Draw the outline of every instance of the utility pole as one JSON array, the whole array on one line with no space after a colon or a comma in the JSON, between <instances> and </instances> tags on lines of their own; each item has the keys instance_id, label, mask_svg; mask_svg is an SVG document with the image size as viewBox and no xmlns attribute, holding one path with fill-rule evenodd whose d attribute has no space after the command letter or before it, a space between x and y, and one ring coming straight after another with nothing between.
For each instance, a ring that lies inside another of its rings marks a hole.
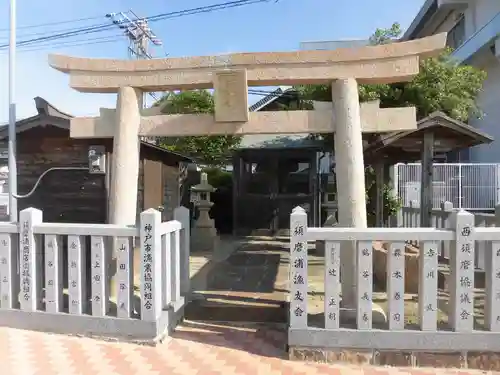
<instances>
[{"instance_id":1,"label":"utility pole","mask_svg":"<svg viewBox=\"0 0 500 375\"><path fill-rule=\"evenodd\" d=\"M149 49L151 43L154 46L162 46L162 41L153 32L149 26L147 18L138 17L131 9L127 12L109 13L105 16L110 19L112 23L122 30L129 41L128 51L130 59L152 59ZM158 98L153 92L148 94L157 102ZM143 136L143 140L155 144L154 139L148 139ZM146 95L143 96L143 106L146 107Z\"/></svg>"},{"instance_id":2,"label":"utility pole","mask_svg":"<svg viewBox=\"0 0 500 375\"><path fill-rule=\"evenodd\" d=\"M17 193L17 172L16 149L16 100L15 96L16 76L16 12L16 0L10 0L9 51L9 88L8 86L9 91L8 95L9 99L9 115L8 138L8 166L9 174L8 179L9 201L9 218L10 222L18 222L17 201L16 197Z\"/></svg>"}]
</instances>

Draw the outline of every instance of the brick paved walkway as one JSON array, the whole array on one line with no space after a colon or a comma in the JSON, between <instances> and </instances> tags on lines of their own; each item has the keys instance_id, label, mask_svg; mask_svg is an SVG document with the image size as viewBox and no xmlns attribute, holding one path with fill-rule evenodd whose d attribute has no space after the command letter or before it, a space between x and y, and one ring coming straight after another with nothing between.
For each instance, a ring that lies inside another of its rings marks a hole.
<instances>
[{"instance_id":1,"label":"brick paved walkway","mask_svg":"<svg viewBox=\"0 0 500 375\"><path fill-rule=\"evenodd\" d=\"M120 343L113 343L90 339L0 328L0 374L17 375L110 375L114 374L127 375L188 375L192 374L207 375L223 374L232 375L276 375L280 374L325 375L362 374L371 375L396 375L455 374L460 375L479 374L483 372L465 370L407 369L363 367L301 363L284 360L284 333L268 329L249 329L197 324L187 322L173 336L157 347L151 347Z\"/></svg>"}]
</instances>

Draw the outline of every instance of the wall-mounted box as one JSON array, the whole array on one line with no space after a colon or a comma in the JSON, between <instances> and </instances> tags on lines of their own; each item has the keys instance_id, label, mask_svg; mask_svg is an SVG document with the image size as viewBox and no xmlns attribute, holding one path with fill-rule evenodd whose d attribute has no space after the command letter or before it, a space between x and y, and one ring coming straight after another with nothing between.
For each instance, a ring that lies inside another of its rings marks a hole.
<instances>
[{"instance_id":1,"label":"wall-mounted box","mask_svg":"<svg viewBox=\"0 0 500 375\"><path fill-rule=\"evenodd\" d=\"M106 174L106 157L105 146L99 145L95 146L90 146L88 155L89 161L89 174Z\"/></svg>"}]
</instances>

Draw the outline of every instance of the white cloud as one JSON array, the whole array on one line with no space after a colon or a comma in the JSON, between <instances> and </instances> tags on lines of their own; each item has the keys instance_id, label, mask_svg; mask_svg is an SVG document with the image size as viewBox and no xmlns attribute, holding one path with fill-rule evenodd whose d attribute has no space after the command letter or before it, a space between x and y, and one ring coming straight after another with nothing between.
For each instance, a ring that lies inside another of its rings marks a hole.
<instances>
[{"instance_id":1,"label":"white cloud","mask_svg":"<svg viewBox=\"0 0 500 375\"><path fill-rule=\"evenodd\" d=\"M114 107L116 103L116 95L106 94L99 94L79 93L69 87L69 76L49 67L46 52L32 52L24 53L17 54L16 73L16 91L17 119L23 119L36 113L33 97L39 96L45 99L59 109L69 114L81 116L97 114L100 107ZM0 123L6 123L8 119L8 55L3 53L0 57L0 109Z\"/></svg>"}]
</instances>

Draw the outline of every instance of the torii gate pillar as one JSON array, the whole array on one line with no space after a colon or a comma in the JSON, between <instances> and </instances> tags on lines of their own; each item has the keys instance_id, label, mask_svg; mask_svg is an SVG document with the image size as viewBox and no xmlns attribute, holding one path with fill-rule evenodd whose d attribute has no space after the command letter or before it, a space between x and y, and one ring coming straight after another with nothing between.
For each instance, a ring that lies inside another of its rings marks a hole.
<instances>
[{"instance_id":1,"label":"torii gate pillar","mask_svg":"<svg viewBox=\"0 0 500 375\"><path fill-rule=\"evenodd\" d=\"M332 84L332 98L335 120L337 125L334 137L336 178L337 186L338 216L340 227L367 228L367 222L365 186L362 134L358 85L354 78L336 80ZM356 307L357 274L356 252L356 242L343 241L341 245L341 255L342 301L343 307Z\"/></svg>"},{"instance_id":2,"label":"torii gate pillar","mask_svg":"<svg viewBox=\"0 0 500 375\"><path fill-rule=\"evenodd\" d=\"M139 131L141 119L142 93L140 90L130 87L120 87L118 90L116 107L117 113L115 120L115 132L113 140L113 150L111 180L110 197L110 209L109 222L112 224L129 225L136 225L136 220L137 198L140 154L140 144Z\"/></svg>"}]
</instances>

